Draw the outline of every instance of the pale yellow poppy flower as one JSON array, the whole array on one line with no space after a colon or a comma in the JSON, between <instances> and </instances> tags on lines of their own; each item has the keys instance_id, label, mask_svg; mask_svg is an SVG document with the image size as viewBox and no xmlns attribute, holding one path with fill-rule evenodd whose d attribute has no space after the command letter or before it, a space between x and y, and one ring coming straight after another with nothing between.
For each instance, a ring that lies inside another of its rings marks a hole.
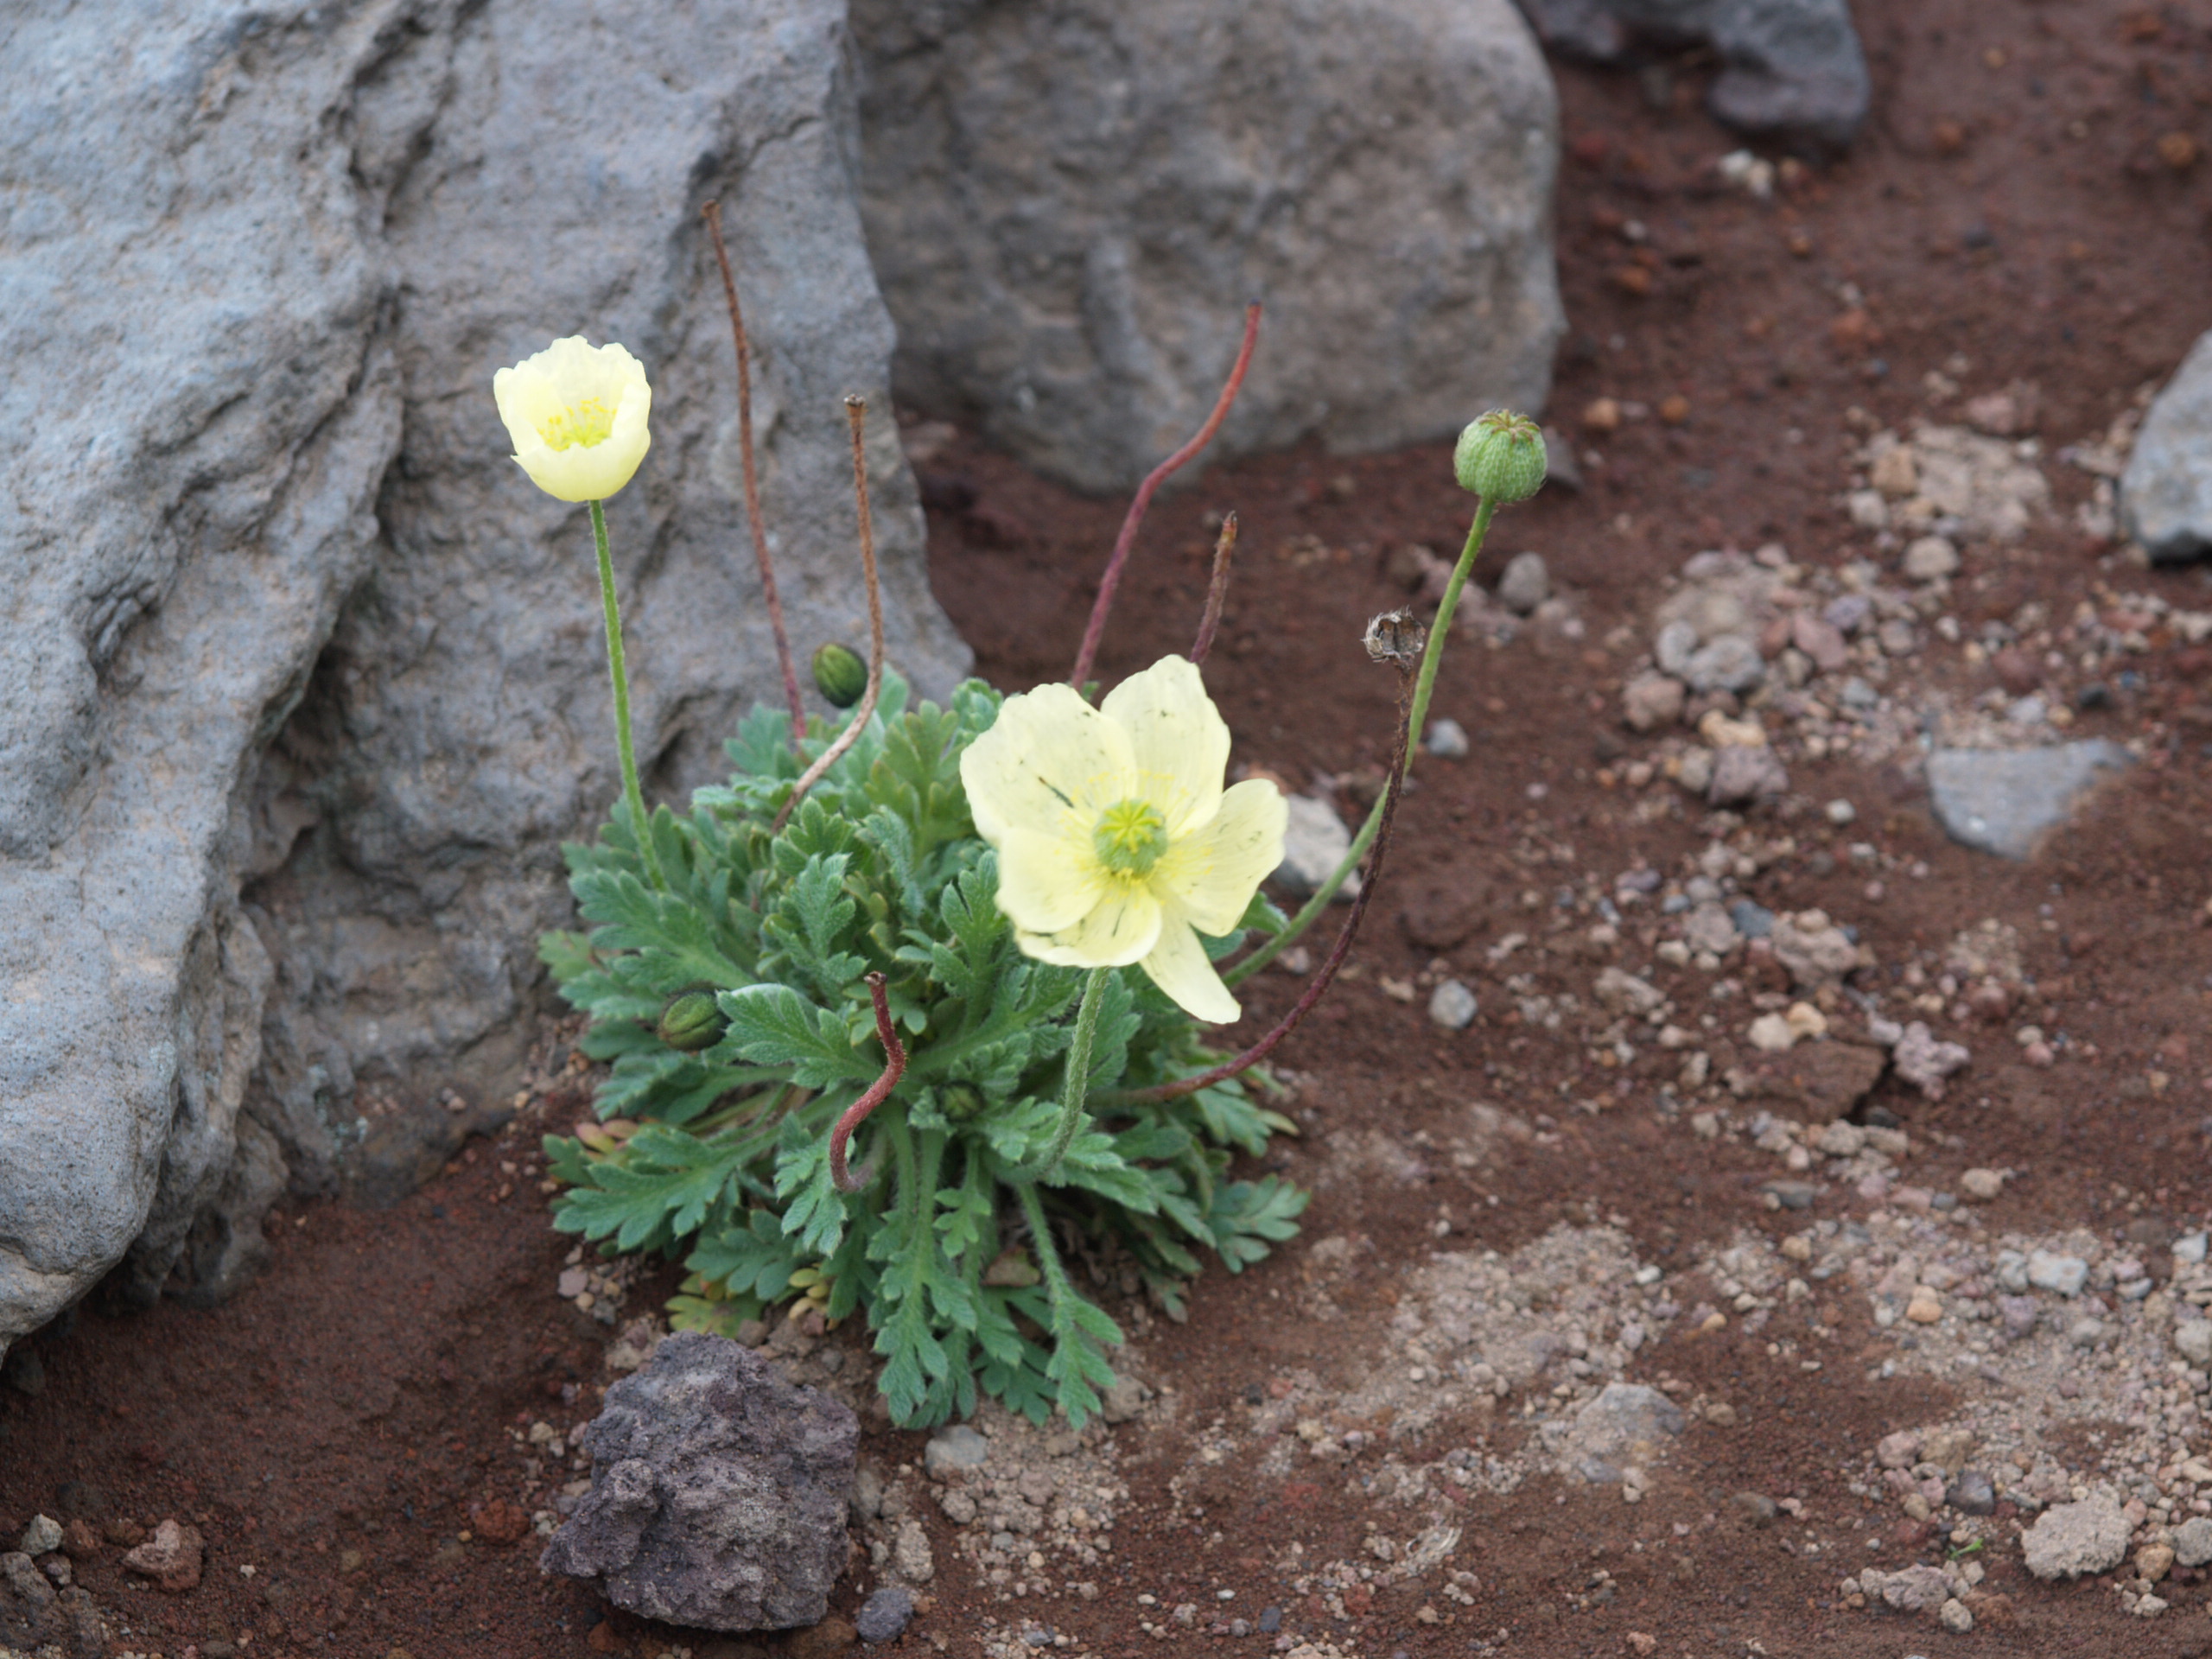
<instances>
[{"instance_id":1,"label":"pale yellow poppy flower","mask_svg":"<svg viewBox=\"0 0 2212 1659\"><path fill-rule=\"evenodd\" d=\"M1139 963L1166 994L1198 1019L1227 1024L1241 1013L1196 936L1230 933L1260 882L1281 863L1287 810L1275 785L1262 779L1222 787L1231 739L1193 664L1173 655L1122 683L1094 709L1072 688L1057 683L1007 698L994 725L963 754L962 779L979 833L999 854L999 901L1027 954L1057 965L1095 967Z\"/></svg>"},{"instance_id":2,"label":"pale yellow poppy flower","mask_svg":"<svg viewBox=\"0 0 2212 1659\"><path fill-rule=\"evenodd\" d=\"M494 374L494 398L516 449L512 457L542 490L566 502L605 500L626 486L648 450L651 391L642 365L620 343L594 348L581 337L557 339L545 350Z\"/></svg>"}]
</instances>

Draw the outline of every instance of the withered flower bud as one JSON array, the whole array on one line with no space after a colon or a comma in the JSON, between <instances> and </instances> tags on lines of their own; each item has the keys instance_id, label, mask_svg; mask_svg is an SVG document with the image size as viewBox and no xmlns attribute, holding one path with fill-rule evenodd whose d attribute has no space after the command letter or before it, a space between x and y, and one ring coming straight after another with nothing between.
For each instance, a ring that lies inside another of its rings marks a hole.
<instances>
[{"instance_id":1,"label":"withered flower bud","mask_svg":"<svg viewBox=\"0 0 2212 1659\"><path fill-rule=\"evenodd\" d=\"M1403 609L1378 615L1370 621L1363 640L1370 657L1378 662L1389 662L1402 669L1411 667L1418 661L1426 642L1426 628L1412 613Z\"/></svg>"}]
</instances>

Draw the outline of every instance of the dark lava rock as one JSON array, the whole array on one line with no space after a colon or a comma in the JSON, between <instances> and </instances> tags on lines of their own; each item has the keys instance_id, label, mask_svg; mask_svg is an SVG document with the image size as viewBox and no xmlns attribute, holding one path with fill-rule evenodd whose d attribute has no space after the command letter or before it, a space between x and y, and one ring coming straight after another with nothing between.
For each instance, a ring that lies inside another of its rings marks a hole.
<instances>
[{"instance_id":1,"label":"dark lava rock","mask_svg":"<svg viewBox=\"0 0 2212 1659\"><path fill-rule=\"evenodd\" d=\"M913 1596L907 1589L894 1586L885 1586L871 1594L859 1612L855 1624L861 1641L873 1644L893 1641L904 1632L915 1611Z\"/></svg>"},{"instance_id":2,"label":"dark lava rock","mask_svg":"<svg viewBox=\"0 0 2212 1659\"><path fill-rule=\"evenodd\" d=\"M58 1653L68 1659L103 1659L108 1649L108 1632L87 1592L80 1588L57 1590L27 1554L12 1551L0 1554L0 1649L41 1654Z\"/></svg>"},{"instance_id":3,"label":"dark lava rock","mask_svg":"<svg viewBox=\"0 0 2212 1659\"><path fill-rule=\"evenodd\" d=\"M1963 1471L1946 1491L1946 1503L1952 1508L1965 1515L1980 1516L1993 1514L1996 1502L1993 1482L1988 1475L1979 1471L1969 1469Z\"/></svg>"},{"instance_id":4,"label":"dark lava rock","mask_svg":"<svg viewBox=\"0 0 2212 1659\"><path fill-rule=\"evenodd\" d=\"M846 1557L846 1510L855 1473L858 1423L849 1408L815 1389L791 1387L758 1354L729 1339L687 1332L665 1339L645 1368L608 1389L605 1407L581 1439L593 1459L593 1487L541 1555L543 1569L591 1582L616 1605L641 1616L696 1628L728 1631L811 1626L826 1618L828 1593Z\"/></svg>"}]
</instances>

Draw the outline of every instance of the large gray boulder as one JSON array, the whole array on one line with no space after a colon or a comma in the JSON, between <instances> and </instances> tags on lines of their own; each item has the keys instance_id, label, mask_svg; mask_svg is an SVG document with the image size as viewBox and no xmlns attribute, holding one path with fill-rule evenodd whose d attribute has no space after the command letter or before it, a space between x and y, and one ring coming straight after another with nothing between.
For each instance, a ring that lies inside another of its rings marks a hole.
<instances>
[{"instance_id":1,"label":"large gray boulder","mask_svg":"<svg viewBox=\"0 0 2212 1659\"><path fill-rule=\"evenodd\" d=\"M663 1340L645 1369L609 1388L603 1409L581 1438L593 1461L592 1487L541 1553L542 1570L585 1580L617 1605L643 1617L724 1632L818 1624L847 1554L846 1524L858 1444L858 1422L849 1408L814 1389L792 1387L760 1355L727 1338L686 1332Z\"/></svg>"},{"instance_id":2,"label":"large gray boulder","mask_svg":"<svg viewBox=\"0 0 2212 1659\"><path fill-rule=\"evenodd\" d=\"M2120 481L2120 503L2126 530L2158 564L2183 563L2212 555L2212 332L2200 338L2171 381L2154 399L2145 416Z\"/></svg>"},{"instance_id":3,"label":"large gray boulder","mask_svg":"<svg viewBox=\"0 0 2212 1659\"><path fill-rule=\"evenodd\" d=\"M903 398L966 421L1033 466L1086 490L1124 489L1198 427L1235 359L1248 299L1269 308L1254 371L1213 454L1219 458L1317 435L1338 450L1370 449L1452 434L1486 406L1539 407L1562 321L1549 241L1558 130L1554 94L1539 48L1506 0L855 0L854 25L862 54L863 212L880 283L900 334L895 368Z\"/></svg>"},{"instance_id":4,"label":"large gray boulder","mask_svg":"<svg viewBox=\"0 0 2212 1659\"><path fill-rule=\"evenodd\" d=\"M0 149L10 158L0 256L1 407L18 444L0 537L11 614L0 648L0 1350L129 1256L126 1289L151 1296L180 1263L203 1290L235 1281L283 1160L298 1185L328 1183L352 1142L435 1116L427 1079L482 1085L516 1054L537 975L533 937L568 914L557 842L589 830L617 790L586 518L537 493L513 465L489 394L492 372L568 332L624 340L656 381L653 454L610 511L651 792L676 796L720 770L719 741L775 681L736 488L734 365L699 203L723 200L755 335L765 484L798 642L857 635L861 613L841 393L869 393L894 657L931 692L945 688L967 658L926 593L918 511L887 416L890 326L870 275L849 182L854 134L842 0L761 0L698 12L643 9L609 29L586 0L351 0L329 6L91 8L39 0L15 8L0 67Z\"/></svg>"},{"instance_id":5,"label":"large gray boulder","mask_svg":"<svg viewBox=\"0 0 2212 1659\"><path fill-rule=\"evenodd\" d=\"M1518 0L1546 43L1599 62L1618 62L1643 41L1665 48L1707 41L1719 53L1724 65L1708 95L1715 118L1745 132L1805 135L1837 146L1848 144L1869 111L1872 83L1847 0Z\"/></svg>"}]
</instances>

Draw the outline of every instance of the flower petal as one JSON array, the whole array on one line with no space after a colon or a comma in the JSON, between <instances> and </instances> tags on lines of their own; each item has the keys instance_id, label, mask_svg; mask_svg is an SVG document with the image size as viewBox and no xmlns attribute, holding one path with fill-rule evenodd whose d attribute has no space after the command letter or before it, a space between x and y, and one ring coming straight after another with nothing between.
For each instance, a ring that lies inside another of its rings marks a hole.
<instances>
[{"instance_id":1,"label":"flower petal","mask_svg":"<svg viewBox=\"0 0 2212 1659\"><path fill-rule=\"evenodd\" d=\"M1260 883L1281 864L1287 818L1287 805L1279 789L1270 781L1255 779L1236 785L1224 793L1212 819L1171 845L1150 874L1148 884L1202 931L1219 938L1233 930Z\"/></svg>"},{"instance_id":2,"label":"flower petal","mask_svg":"<svg viewBox=\"0 0 2212 1659\"><path fill-rule=\"evenodd\" d=\"M1022 930L1042 935L1071 927L1096 909L1105 897L1109 878L1090 846L1073 838L1040 834L1020 825L1007 826L998 843L998 907Z\"/></svg>"},{"instance_id":3,"label":"flower petal","mask_svg":"<svg viewBox=\"0 0 2212 1659\"><path fill-rule=\"evenodd\" d=\"M1017 929L1017 942L1027 955L1057 965L1089 967L1128 965L1143 959L1154 950L1162 932L1161 906L1143 885L1117 881L1108 884L1099 905L1071 926L1046 934Z\"/></svg>"},{"instance_id":4,"label":"flower petal","mask_svg":"<svg viewBox=\"0 0 2212 1659\"><path fill-rule=\"evenodd\" d=\"M514 446L513 457L538 486L558 499L573 502L607 499L629 483L650 448L651 390L642 364L618 342L595 348L580 337L566 337L512 367L494 373L494 398ZM569 414L589 399L613 413L612 429L596 443L575 443L556 451L544 439L547 423Z\"/></svg>"},{"instance_id":5,"label":"flower petal","mask_svg":"<svg viewBox=\"0 0 2212 1659\"><path fill-rule=\"evenodd\" d=\"M1230 730L1205 690L1198 668L1180 656L1170 656L1118 684L1103 700L1101 712L1127 733L1137 771L1136 793L1160 811L1171 842L1211 817L1222 795L1222 782L1230 749Z\"/></svg>"},{"instance_id":6,"label":"flower petal","mask_svg":"<svg viewBox=\"0 0 2212 1659\"><path fill-rule=\"evenodd\" d=\"M1014 826L1089 848L1097 818L1105 808L1132 793L1135 770L1126 734L1065 685L1053 684L1006 698L992 727L972 743L961 758L961 777L979 834L995 847Z\"/></svg>"},{"instance_id":7,"label":"flower petal","mask_svg":"<svg viewBox=\"0 0 2212 1659\"><path fill-rule=\"evenodd\" d=\"M1195 1018L1216 1024L1230 1024L1241 1017L1241 1007L1215 970L1187 918L1172 910L1165 917L1156 944L1142 960L1143 969L1165 994Z\"/></svg>"}]
</instances>

